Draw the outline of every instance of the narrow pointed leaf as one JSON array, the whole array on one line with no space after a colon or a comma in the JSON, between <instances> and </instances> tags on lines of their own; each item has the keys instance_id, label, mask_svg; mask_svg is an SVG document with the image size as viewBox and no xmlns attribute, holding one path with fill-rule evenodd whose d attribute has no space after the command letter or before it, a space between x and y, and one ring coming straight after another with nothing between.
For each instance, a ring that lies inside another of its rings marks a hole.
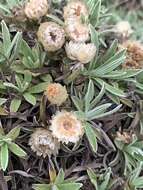
<instances>
[{"instance_id":1,"label":"narrow pointed leaf","mask_svg":"<svg viewBox=\"0 0 143 190\"><path fill-rule=\"evenodd\" d=\"M26 156L26 152L20 147L18 145L14 143L10 143L8 146L11 152L12 152L16 155L20 157L25 157Z\"/></svg>"},{"instance_id":2,"label":"narrow pointed leaf","mask_svg":"<svg viewBox=\"0 0 143 190\"><path fill-rule=\"evenodd\" d=\"M97 150L97 140L95 132L92 128L90 124L86 123L84 128L85 130L86 135L89 142L91 146L93 151L96 152Z\"/></svg>"},{"instance_id":3,"label":"narrow pointed leaf","mask_svg":"<svg viewBox=\"0 0 143 190\"><path fill-rule=\"evenodd\" d=\"M73 183L75 182L71 183L73 182L70 183L60 184L56 186L60 189L58 190L79 190L82 186L82 184L80 183Z\"/></svg>"},{"instance_id":4,"label":"narrow pointed leaf","mask_svg":"<svg viewBox=\"0 0 143 190\"><path fill-rule=\"evenodd\" d=\"M37 104L36 103L36 99L35 96L34 96L29 93L24 93L23 95L26 101L33 105Z\"/></svg>"},{"instance_id":5,"label":"narrow pointed leaf","mask_svg":"<svg viewBox=\"0 0 143 190\"><path fill-rule=\"evenodd\" d=\"M21 99L18 99L14 98L11 102L10 107L10 112L17 112L21 104Z\"/></svg>"},{"instance_id":6,"label":"narrow pointed leaf","mask_svg":"<svg viewBox=\"0 0 143 190\"><path fill-rule=\"evenodd\" d=\"M6 137L11 139L14 140L18 137L20 132L20 128L18 127L16 127L12 129L6 136Z\"/></svg>"},{"instance_id":7,"label":"narrow pointed leaf","mask_svg":"<svg viewBox=\"0 0 143 190\"><path fill-rule=\"evenodd\" d=\"M0 158L1 162L1 166L3 170L4 171L5 171L8 165L8 156L9 158L8 153L8 147L6 143L4 143L1 147L0 155L1 153Z\"/></svg>"},{"instance_id":8,"label":"narrow pointed leaf","mask_svg":"<svg viewBox=\"0 0 143 190\"><path fill-rule=\"evenodd\" d=\"M63 169L60 169L60 170L56 178L55 183L56 184L58 184L63 183L64 179L64 173Z\"/></svg>"},{"instance_id":9,"label":"narrow pointed leaf","mask_svg":"<svg viewBox=\"0 0 143 190\"><path fill-rule=\"evenodd\" d=\"M87 172L91 182L94 186L96 189L96 190L100 190L98 188L97 180L97 177L93 170L92 169L88 169Z\"/></svg>"},{"instance_id":10,"label":"narrow pointed leaf","mask_svg":"<svg viewBox=\"0 0 143 190\"><path fill-rule=\"evenodd\" d=\"M51 190L51 185L49 184L33 184L32 188L35 190Z\"/></svg>"}]
</instances>

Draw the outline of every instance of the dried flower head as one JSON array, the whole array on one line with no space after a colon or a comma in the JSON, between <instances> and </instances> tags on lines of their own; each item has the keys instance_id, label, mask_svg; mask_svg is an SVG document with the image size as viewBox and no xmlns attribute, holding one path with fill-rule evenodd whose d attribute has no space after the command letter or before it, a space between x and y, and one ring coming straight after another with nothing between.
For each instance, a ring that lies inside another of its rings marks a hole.
<instances>
[{"instance_id":1,"label":"dried flower head","mask_svg":"<svg viewBox=\"0 0 143 190\"><path fill-rule=\"evenodd\" d=\"M82 124L77 118L73 112L61 111L62 112L58 112L52 119L50 128L52 132L53 136L54 136L60 141L63 143L64 143L68 144L69 142L74 143L78 142L79 140L82 136L84 132Z\"/></svg>"},{"instance_id":2,"label":"dried flower head","mask_svg":"<svg viewBox=\"0 0 143 190\"><path fill-rule=\"evenodd\" d=\"M130 144L131 138L132 138L130 134L126 132L122 132L122 133L118 131L116 134L116 139L123 142L128 144L129 142Z\"/></svg>"},{"instance_id":3,"label":"dried flower head","mask_svg":"<svg viewBox=\"0 0 143 190\"><path fill-rule=\"evenodd\" d=\"M65 23L65 30L67 34L70 39L76 42L84 42L88 40L89 40L90 36L89 35L89 29L88 25L84 24L83 24L77 20L73 19L74 18L70 18L66 20Z\"/></svg>"},{"instance_id":4,"label":"dried flower head","mask_svg":"<svg viewBox=\"0 0 143 190\"><path fill-rule=\"evenodd\" d=\"M77 43L70 41L71 42L67 43L65 48L66 50L67 56L72 60L77 60L81 63L87 63L91 61L95 57L96 53L96 46L92 43Z\"/></svg>"},{"instance_id":5,"label":"dried flower head","mask_svg":"<svg viewBox=\"0 0 143 190\"><path fill-rule=\"evenodd\" d=\"M38 20L43 16L47 14L48 8L48 4L47 0L37 0L39 1L35 0L30 0L26 3L24 11L26 16L27 16L27 18L34 20Z\"/></svg>"},{"instance_id":6,"label":"dried flower head","mask_svg":"<svg viewBox=\"0 0 143 190\"><path fill-rule=\"evenodd\" d=\"M30 145L32 150L39 156L43 156L44 157L58 154L58 151L60 147L58 140L52 136L51 131L50 133L47 129L39 128L38 129L37 128L33 134L32 134L30 139L29 141L29 145Z\"/></svg>"},{"instance_id":7,"label":"dried flower head","mask_svg":"<svg viewBox=\"0 0 143 190\"><path fill-rule=\"evenodd\" d=\"M133 68L138 69L143 68L143 46L140 42L134 41L125 41L121 46L122 48L126 48L127 51L126 56L126 60L124 64L122 64L122 67L125 68Z\"/></svg>"},{"instance_id":8,"label":"dried flower head","mask_svg":"<svg viewBox=\"0 0 143 190\"><path fill-rule=\"evenodd\" d=\"M56 51L62 47L65 42L65 33L63 28L59 25L53 22L44 22L46 23L42 23L39 28L38 33L37 33L39 41L41 42L45 49L46 50L50 52L52 52Z\"/></svg>"},{"instance_id":9,"label":"dried flower head","mask_svg":"<svg viewBox=\"0 0 143 190\"><path fill-rule=\"evenodd\" d=\"M52 83L48 85L46 91L45 90L45 95L46 95L51 104L55 104L59 106L63 103L65 102L68 97L67 91L65 86L60 85L62 84L56 83Z\"/></svg>"},{"instance_id":10,"label":"dried flower head","mask_svg":"<svg viewBox=\"0 0 143 190\"><path fill-rule=\"evenodd\" d=\"M19 6L14 6L11 11L12 12L12 16L13 20L11 20L15 23L16 22L21 22L19 23L24 22L25 22L27 18L26 17L24 10L23 6L24 7L23 5L17 5Z\"/></svg>"},{"instance_id":11,"label":"dried flower head","mask_svg":"<svg viewBox=\"0 0 143 190\"><path fill-rule=\"evenodd\" d=\"M129 22L127 21L122 21L118 22L115 26L115 31L119 37L127 38L128 37L131 35L133 31L131 27Z\"/></svg>"},{"instance_id":12,"label":"dried flower head","mask_svg":"<svg viewBox=\"0 0 143 190\"><path fill-rule=\"evenodd\" d=\"M77 19L77 18L81 19L79 18L83 15L84 16L88 16L88 9L85 3L79 0L74 0L70 1L67 5L67 6L64 7L64 18L65 20L69 18L73 17Z\"/></svg>"}]
</instances>

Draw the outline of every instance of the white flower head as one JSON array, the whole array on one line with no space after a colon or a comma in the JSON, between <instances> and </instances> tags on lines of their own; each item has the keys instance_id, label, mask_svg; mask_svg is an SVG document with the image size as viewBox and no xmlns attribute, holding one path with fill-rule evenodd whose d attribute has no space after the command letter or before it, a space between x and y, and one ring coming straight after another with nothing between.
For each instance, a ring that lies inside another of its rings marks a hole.
<instances>
[{"instance_id":1,"label":"white flower head","mask_svg":"<svg viewBox=\"0 0 143 190\"><path fill-rule=\"evenodd\" d=\"M49 155L47 156L55 155L57 154L60 147L58 140L52 136L51 132L46 129L41 128L37 128L39 129L36 129L34 133L32 134L30 139L29 141L29 145L30 145L32 150L39 156L47 157L45 156Z\"/></svg>"},{"instance_id":2,"label":"white flower head","mask_svg":"<svg viewBox=\"0 0 143 190\"><path fill-rule=\"evenodd\" d=\"M73 18L70 18L66 20L65 23L65 30L68 37L72 40L76 42L85 42L85 41L89 40L90 37L89 32L90 34L89 30L89 26L86 24L84 24Z\"/></svg>"},{"instance_id":3,"label":"white flower head","mask_svg":"<svg viewBox=\"0 0 143 190\"><path fill-rule=\"evenodd\" d=\"M29 0L25 6L25 10L24 8L25 15L27 16L27 18L34 20L38 20L43 16L47 14L48 8L49 6L47 0L30 0L30 2Z\"/></svg>"},{"instance_id":4,"label":"white flower head","mask_svg":"<svg viewBox=\"0 0 143 190\"><path fill-rule=\"evenodd\" d=\"M60 142L68 144L69 142L74 143L78 142L83 135L84 131L81 121L77 119L77 118L73 112L62 111L60 112L59 112L52 118L51 123L50 129L51 129L53 136L55 136Z\"/></svg>"},{"instance_id":5,"label":"white flower head","mask_svg":"<svg viewBox=\"0 0 143 190\"><path fill-rule=\"evenodd\" d=\"M74 17L76 19L80 19L82 15L83 16L88 16L89 12L88 14L88 9L86 5L83 1L77 0L73 0L71 1L67 4L68 5L64 7L64 18L65 20L69 18Z\"/></svg>"},{"instance_id":6,"label":"white flower head","mask_svg":"<svg viewBox=\"0 0 143 190\"><path fill-rule=\"evenodd\" d=\"M72 41L68 42L70 43L67 43L65 47L67 55L71 60L78 60L79 62L85 64L83 63L87 63L91 61L92 61L96 54L96 46L92 43L76 43Z\"/></svg>"},{"instance_id":7,"label":"white flower head","mask_svg":"<svg viewBox=\"0 0 143 190\"><path fill-rule=\"evenodd\" d=\"M39 28L37 35L39 40L42 44L44 47L44 49L50 52L53 52L58 50L62 47L65 42L65 32L63 28L59 25L53 22L44 22L46 23L42 23Z\"/></svg>"},{"instance_id":8,"label":"white flower head","mask_svg":"<svg viewBox=\"0 0 143 190\"><path fill-rule=\"evenodd\" d=\"M52 83L48 85L45 91L45 95L46 95L48 99L51 104L54 104L59 106L65 102L68 97L67 91L65 86L63 86L59 83Z\"/></svg>"},{"instance_id":9,"label":"white flower head","mask_svg":"<svg viewBox=\"0 0 143 190\"><path fill-rule=\"evenodd\" d=\"M115 28L114 28L116 33L118 33L116 34L125 38L130 36L133 32L133 31L129 22L127 21L122 21L118 22L115 26Z\"/></svg>"}]
</instances>

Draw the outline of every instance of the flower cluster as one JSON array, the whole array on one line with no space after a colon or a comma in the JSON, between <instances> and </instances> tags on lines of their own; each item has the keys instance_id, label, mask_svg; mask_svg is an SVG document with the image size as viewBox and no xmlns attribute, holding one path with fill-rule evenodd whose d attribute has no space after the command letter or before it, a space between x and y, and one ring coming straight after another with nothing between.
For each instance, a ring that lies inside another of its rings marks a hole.
<instances>
[{"instance_id":1,"label":"flower cluster","mask_svg":"<svg viewBox=\"0 0 143 190\"><path fill-rule=\"evenodd\" d=\"M81 63L87 63L91 61L94 57L96 53L96 47L94 44L90 43L84 43L89 40L90 40L89 27L83 20L82 22L82 18L87 18L89 15L88 9L85 3L81 1L77 0L77 1L74 0L70 2L64 8L65 29L65 30L68 36L71 41L70 42L66 44L66 52L68 57L72 60L76 60L80 62Z\"/></svg>"},{"instance_id":2,"label":"flower cluster","mask_svg":"<svg viewBox=\"0 0 143 190\"><path fill-rule=\"evenodd\" d=\"M87 17L88 19L89 14L88 9L85 3L79 0L74 0L70 2L64 7L64 15L65 27L63 27L58 24L54 22L45 22L41 24L37 33L38 38L39 42L43 45L44 49L49 52L54 52L62 48L65 43L66 37L65 39L66 35L70 41L66 43L65 48L67 55L71 60L75 60L81 63L87 63L91 61L95 56L96 52L96 48L95 44L86 41L90 41L90 36L89 27L87 23L85 21ZM34 2L31 0L27 5L25 9L25 12L28 18L37 18L37 19L44 15L46 11L43 7L43 10L40 15L40 13L39 9L41 8L44 3L44 1L42 5L40 4L41 0L39 3L39 8L36 9L36 3L30 10L29 6ZM39 15L40 16L34 16L33 12L36 14L38 11Z\"/></svg>"},{"instance_id":3,"label":"flower cluster","mask_svg":"<svg viewBox=\"0 0 143 190\"><path fill-rule=\"evenodd\" d=\"M83 23L82 24L81 16L86 17L88 17L88 11L87 7L84 2L78 1L72 1L68 3L66 7L64 7L64 11L65 27L67 34L71 40L73 40L77 42L84 42L88 40L89 38L89 29L87 24Z\"/></svg>"},{"instance_id":4,"label":"flower cluster","mask_svg":"<svg viewBox=\"0 0 143 190\"><path fill-rule=\"evenodd\" d=\"M60 146L59 142L68 144L69 143L77 143L80 139L83 136L84 132L83 126L81 121L77 119L76 115L72 112L62 111L61 112L57 112L56 115L54 115L51 121L51 123L50 130L41 128L36 129L34 133L32 134L30 139L29 141L29 145L30 145L32 150L39 156L43 156L44 157L48 156L55 155L57 154L60 147Z\"/></svg>"},{"instance_id":5,"label":"flower cluster","mask_svg":"<svg viewBox=\"0 0 143 190\"><path fill-rule=\"evenodd\" d=\"M77 143L83 135L84 131L82 123L76 116L73 112L61 111L62 112L58 112L52 117L51 124L49 127L50 130L41 128L35 130L35 131L31 136L29 143L29 146L30 144L32 150L39 156L43 155L43 157L54 155L58 153L59 146L59 142L68 144L69 143ZM65 102L68 96L67 91L65 87L58 83L52 83L47 86L47 87L44 94L48 99L51 104L55 104L59 106Z\"/></svg>"}]
</instances>

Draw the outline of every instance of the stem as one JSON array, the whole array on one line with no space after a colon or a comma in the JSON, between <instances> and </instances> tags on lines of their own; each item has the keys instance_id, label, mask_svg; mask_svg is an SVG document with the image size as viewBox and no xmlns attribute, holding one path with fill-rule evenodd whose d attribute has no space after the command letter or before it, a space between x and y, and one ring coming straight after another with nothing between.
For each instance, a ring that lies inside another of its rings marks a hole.
<instances>
[{"instance_id":1,"label":"stem","mask_svg":"<svg viewBox=\"0 0 143 190\"><path fill-rule=\"evenodd\" d=\"M0 190L8 190L8 188L7 183L4 178L4 174L2 170L0 170Z\"/></svg>"}]
</instances>

